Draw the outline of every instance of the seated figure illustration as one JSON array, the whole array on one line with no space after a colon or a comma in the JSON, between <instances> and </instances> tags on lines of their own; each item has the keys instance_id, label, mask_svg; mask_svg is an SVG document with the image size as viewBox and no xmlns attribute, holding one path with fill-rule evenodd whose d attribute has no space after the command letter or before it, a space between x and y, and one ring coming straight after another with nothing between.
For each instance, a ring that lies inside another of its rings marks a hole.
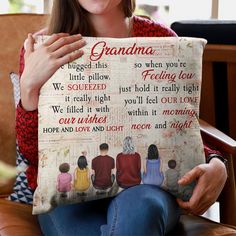
<instances>
[{"instance_id":1,"label":"seated figure illustration","mask_svg":"<svg viewBox=\"0 0 236 236\"><path fill-rule=\"evenodd\" d=\"M84 196L86 195L85 191L89 189L90 185L90 172L88 166L87 160L85 156L83 155L79 157L77 163L78 167L75 169L74 174L74 188L78 193L78 195Z\"/></svg>"},{"instance_id":2,"label":"seated figure illustration","mask_svg":"<svg viewBox=\"0 0 236 236\"><path fill-rule=\"evenodd\" d=\"M179 188L178 181L179 177L179 173L176 169L176 165L177 165L176 161L173 159L172 159L168 161L168 165L169 169L165 172L166 182L166 184L167 188L173 192L175 192L177 193Z\"/></svg>"},{"instance_id":3,"label":"seated figure illustration","mask_svg":"<svg viewBox=\"0 0 236 236\"><path fill-rule=\"evenodd\" d=\"M96 194L102 194L107 192L103 190L105 190L110 189L114 183L115 177L114 173L115 163L114 159L110 156L108 154L109 147L107 143L102 143L99 147L100 151L100 155L96 157L92 160L92 175L91 177L93 186L98 190Z\"/></svg>"},{"instance_id":4,"label":"seated figure illustration","mask_svg":"<svg viewBox=\"0 0 236 236\"><path fill-rule=\"evenodd\" d=\"M141 180L141 158L139 153L135 152L135 148L131 136L126 136L123 142L123 152L122 152L117 155L116 162L116 170L117 168L116 176L118 185L123 188L126 188L134 186L140 184Z\"/></svg>"},{"instance_id":5,"label":"seated figure illustration","mask_svg":"<svg viewBox=\"0 0 236 236\"><path fill-rule=\"evenodd\" d=\"M71 180L72 182L72 175L69 173L68 173L70 169L70 165L67 163L62 163L59 167L60 174L58 175L57 180L57 191L61 193L61 197L67 197L67 192L71 191L72 187Z\"/></svg>"},{"instance_id":6,"label":"seated figure illustration","mask_svg":"<svg viewBox=\"0 0 236 236\"><path fill-rule=\"evenodd\" d=\"M161 170L161 160L160 158L158 149L156 145L155 144L151 144L148 148L148 152L147 157L145 161L143 174L142 176L142 180L144 184L148 184L160 186L162 185L164 178L163 172Z\"/></svg>"}]
</instances>

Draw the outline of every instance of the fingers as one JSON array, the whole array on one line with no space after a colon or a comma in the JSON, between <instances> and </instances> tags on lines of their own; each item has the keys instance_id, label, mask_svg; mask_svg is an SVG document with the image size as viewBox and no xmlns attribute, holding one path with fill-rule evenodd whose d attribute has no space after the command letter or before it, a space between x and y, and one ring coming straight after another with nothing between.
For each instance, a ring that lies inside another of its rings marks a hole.
<instances>
[{"instance_id":1,"label":"fingers","mask_svg":"<svg viewBox=\"0 0 236 236\"><path fill-rule=\"evenodd\" d=\"M200 179L199 179L195 187L192 195L188 202L187 200L186 202L180 199L177 199L177 201L180 207L189 213L196 214L196 215L203 214L215 201L216 200L212 198L210 194L212 191L204 184L204 180Z\"/></svg>"},{"instance_id":2,"label":"fingers","mask_svg":"<svg viewBox=\"0 0 236 236\"><path fill-rule=\"evenodd\" d=\"M179 199L177 201L180 207L186 211L193 214L203 214L217 199L224 185L225 181L227 177L224 166L218 165L217 161L209 164L202 164L196 167L190 171L177 182L180 184L185 185L195 180L196 181L196 185L193 191L192 197L186 202Z\"/></svg>"},{"instance_id":3,"label":"fingers","mask_svg":"<svg viewBox=\"0 0 236 236\"><path fill-rule=\"evenodd\" d=\"M51 58L54 58L56 61L56 65L60 66L64 64L72 61L82 56L84 51L80 50L86 44L85 42L82 38L81 34L74 35L70 36L70 35L63 33L59 33L61 34L55 34L50 37L42 46L47 47L47 52L51 54Z\"/></svg>"},{"instance_id":4,"label":"fingers","mask_svg":"<svg viewBox=\"0 0 236 236\"><path fill-rule=\"evenodd\" d=\"M177 201L180 207L186 211L190 213L196 214L199 210L204 204L204 194L206 189L202 188L203 187L201 182L202 182L200 177L204 174L204 170L203 166L197 166L191 170L184 175L178 182L181 185L186 185L192 183L192 182L197 181L197 183L194 189L191 198L190 197L189 201L184 201L180 199L177 199Z\"/></svg>"},{"instance_id":5,"label":"fingers","mask_svg":"<svg viewBox=\"0 0 236 236\"><path fill-rule=\"evenodd\" d=\"M191 208L190 201L184 201L178 198L177 199L176 198L177 202L182 209L183 209L188 213L189 213Z\"/></svg>"},{"instance_id":6,"label":"fingers","mask_svg":"<svg viewBox=\"0 0 236 236\"><path fill-rule=\"evenodd\" d=\"M81 34L71 35L70 35L66 33L60 33L58 34L54 34L42 45L44 50L51 57L49 57L52 63L51 64L55 66L57 68L82 56L85 53L80 49L87 44L85 42L82 38Z\"/></svg>"},{"instance_id":7,"label":"fingers","mask_svg":"<svg viewBox=\"0 0 236 236\"><path fill-rule=\"evenodd\" d=\"M189 214L189 213L197 215L201 215L202 214L208 209L211 204L207 204L202 202L203 201L199 202L200 201L196 202L195 202L191 200L190 201L186 201L186 202L180 199L177 199L177 202L182 209L183 209L185 213Z\"/></svg>"},{"instance_id":8,"label":"fingers","mask_svg":"<svg viewBox=\"0 0 236 236\"><path fill-rule=\"evenodd\" d=\"M65 45L61 47L53 53L51 54L57 58L62 57L67 54L71 53L82 48L82 47L86 45L86 42L82 39L83 40L78 40L72 43L68 44Z\"/></svg>"},{"instance_id":9,"label":"fingers","mask_svg":"<svg viewBox=\"0 0 236 236\"><path fill-rule=\"evenodd\" d=\"M185 185L189 184L194 181L198 179L198 178L204 174L204 173L203 169L198 166L197 166L191 170L184 175L178 182L178 184L183 185Z\"/></svg>"},{"instance_id":10,"label":"fingers","mask_svg":"<svg viewBox=\"0 0 236 236\"><path fill-rule=\"evenodd\" d=\"M32 35L32 34L29 33L26 41L25 50L25 57L27 58L34 50L34 43L35 41Z\"/></svg>"},{"instance_id":11,"label":"fingers","mask_svg":"<svg viewBox=\"0 0 236 236\"><path fill-rule=\"evenodd\" d=\"M203 205L199 208L194 211L193 214L200 215L204 214L209 208L213 203L211 204L205 204Z\"/></svg>"},{"instance_id":12,"label":"fingers","mask_svg":"<svg viewBox=\"0 0 236 236\"><path fill-rule=\"evenodd\" d=\"M82 38L81 34L76 34L78 35L74 35L65 37L61 37L57 40L52 43L49 47L49 51L52 52L53 52L66 45L69 45L77 41L82 39Z\"/></svg>"},{"instance_id":13,"label":"fingers","mask_svg":"<svg viewBox=\"0 0 236 236\"><path fill-rule=\"evenodd\" d=\"M59 34L54 34L47 39L46 42L43 43L44 46L49 46L58 40L63 37L69 36L69 34L67 33L57 33Z\"/></svg>"},{"instance_id":14,"label":"fingers","mask_svg":"<svg viewBox=\"0 0 236 236\"><path fill-rule=\"evenodd\" d=\"M62 57L58 59L58 63L60 67L61 66L65 64L75 60L81 57L84 53L82 50L78 50L74 52L73 52Z\"/></svg>"},{"instance_id":15,"label":"fingers","mask_svg":"<svg viewBox=\"0 0 236 236\"><path fill-rule=\"evenodd\" d=\"M177 199L177 201L180 207L189 213L195 214L199 214L197 213L201 211L199 210L203 210L205 209L205 205L204 192L198 189L196 189L197 187L196 185L196 188L195 188L191 198L190 197L189 201L184 201L180 199Z\"/></svg>"}]
</instances>

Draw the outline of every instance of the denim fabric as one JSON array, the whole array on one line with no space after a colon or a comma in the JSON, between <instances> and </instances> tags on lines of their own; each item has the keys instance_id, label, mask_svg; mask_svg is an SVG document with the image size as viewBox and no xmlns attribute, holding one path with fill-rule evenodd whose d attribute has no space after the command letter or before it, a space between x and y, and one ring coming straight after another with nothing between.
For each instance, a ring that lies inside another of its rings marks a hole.
<instances>
[{"instance_id":1,"label":"denim fabric","mask_svg":"<svg viewBox=\"0 0 236 236\"><path fill-rule=\"evenodd\" d=\"M52 211L48 213L39 215L38 217L41 228L44 235L49 236L93 236L101 234L100 227L101 225L106 224L107 218L107 210L110 199L104 199L100 200L92 201L89 202L77 204L68 205L64 205L57 207Z\"/></svg>"},{"instance_id":2,"label":"denim fabric","mask_svg":"<svg viewBox=\"0 0 236 236\"><path fill-rule=\"evenodd\" d=\"M180 212L174 197L156 186L148 185L139 185L128 189L127 189L114 198L93 201L79 204L63 206L58 207L48 214L39 215L39 222L44 235L49 236L88 236L92 235L113 236L135 236L142 235L147 236L152 235L161 236L170 231L175 226L178 221Z\"/></svg>"}]
</instances>

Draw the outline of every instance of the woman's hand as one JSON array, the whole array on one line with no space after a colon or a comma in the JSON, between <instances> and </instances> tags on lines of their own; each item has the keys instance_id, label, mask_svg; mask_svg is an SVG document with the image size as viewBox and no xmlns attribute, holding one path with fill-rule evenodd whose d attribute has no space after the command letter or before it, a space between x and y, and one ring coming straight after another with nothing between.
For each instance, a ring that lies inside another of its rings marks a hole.
<instances>
[{"instance_id":1,"label":"woman's hand","mask_svg":"<svg viewBox=\"0 0 236 236\"><path fill-rule=\"evenodd\" d=\"M78 58L82 56L84 52L80 49L85 45L85 42L80 34L71 36L66 33L53 34L45 43L44 43L34 50L34 44L35 40L31 34L28 35L27 41L25 47L25 67L21 77L20 83L21 87L21 101L22 105L26 110L31 111L37 109L38 105L39 91L42 86L61 66Z\"/></svg>"},{"instance_id":2,"label":"woman's hand","mask_svg":"<svg viewBox=\"0 0 236 236\"><path fill-rule=\"evenodd\" d=\"M216 158L212 158L209 164L202 164L197 166L183 176L178 182L181 185L186 185L196 180L196 185L193 192L192 196L189 201L185 202L179 199L177 201L180 207L188 212L193 214L200 215L204 213L217 199L223 188L227 178L227 173L226 168L223 162Z\"/></svg>"}]
</instances>

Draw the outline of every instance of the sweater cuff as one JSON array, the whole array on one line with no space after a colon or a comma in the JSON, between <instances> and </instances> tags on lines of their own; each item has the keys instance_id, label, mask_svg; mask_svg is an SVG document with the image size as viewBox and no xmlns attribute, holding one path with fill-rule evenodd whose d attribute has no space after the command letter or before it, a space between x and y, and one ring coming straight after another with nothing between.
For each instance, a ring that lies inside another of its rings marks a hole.
<instances>
[{"instance_id":1,"label":"sweater cuff","mask_svg":"<svg viewBox=\"0 0 236 236\"><path fill-rule=\"evenodd\" d=\"M17 104L17 113L18 111L21 115L21 112L23 114L27 114L25 113L29 114L36 115L38 114L38 109L31 111L26 111L23 107L20 99L18 106Z\"/></svg>"},{"instance_id":2,"label":"sweater cuff","mask_svg":"<svg viewBox=\"0 0 236 236\"><path fill-rule=\"evenodd\" d=\"M37 134L38 122L38 110L30 111L26 111L22 106L21 101L20 101L16 109L16 128L22 129L24 127L27 129L31 128L36 130L32 130L32 132Z\"/></svg>"}]
</instances>

